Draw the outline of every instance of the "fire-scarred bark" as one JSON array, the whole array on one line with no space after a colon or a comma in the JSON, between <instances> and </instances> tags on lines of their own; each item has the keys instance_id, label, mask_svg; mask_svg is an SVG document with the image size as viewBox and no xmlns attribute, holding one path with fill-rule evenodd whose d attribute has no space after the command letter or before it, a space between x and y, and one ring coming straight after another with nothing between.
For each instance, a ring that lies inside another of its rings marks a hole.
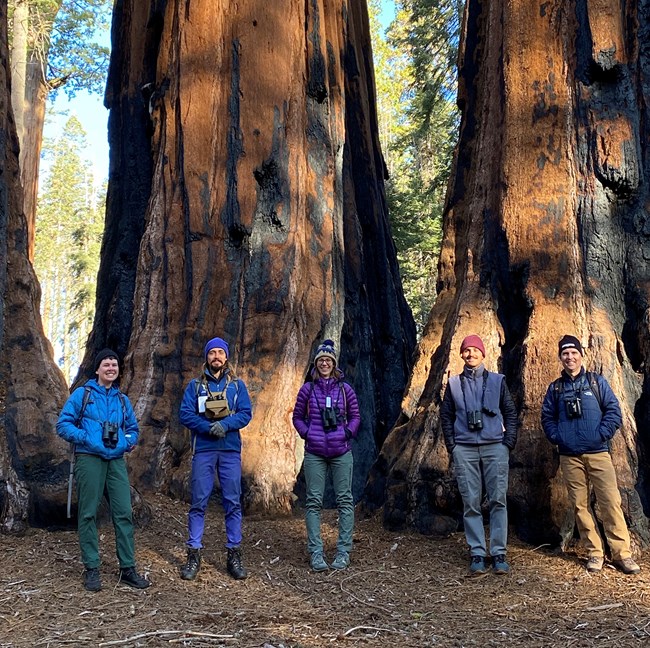
<instances>
[{"instance_id":1,"label":"fire-scarred bark","mask_svg":"<svg viewBox=\"0 0 650 648\"><path fill-rule=\"evenodd\" d=\"M64 378L52 360L52 351L43 331L39 312L40 288L28 257L27 231L18 163L18 142L9 99L10 95L7 53L7 3L0 3L0 358L0 510L0 529L7 531L20 531L28 524L42 524L53 518L53 509L65 510L65 486L67 475L67 445L56 436L54 429L59 409L67 393Z\"/></svg>"},{"instance_id":2,"label":"fire-scarred bark","mask_svg":"<svg viewBox=\"0 0 650 648\"><path fill-rule=\"evenodd\" d=\"M307 371L312 350L324 335L340 342L340 362L361 398L364 423L356 454L358 495L380 443L396 418L414 343L414 325L401 291L394 250L387 223L383 185L383 168L374 113L374 81L365 4L286 1L281 4L250 0L236 4L126 1L117 3L113 26L114 46L109 83L111 166L106 237L102 252L97 317L84 367L89 367L93 352L105 344L127 352L124 383L141 422L143 445L129 460L138 482L183 496L187 488L189 447L177 413L182 388L201 370L203 343L218 333L230 342L237 371L247 383L253 399L255 417L244 433L244 464L248 504L265 509L287 510L302 452L289 420L294 399ZM137 273L129 264L138 245Z\"/></svg>"},{"instance_id":3,"label":"fire-scarred bark","mask_svg":"<svg viewBox=\"0 0 650 648\"><path fill-rule=\"evenodd\" d=\"M470 0L466 5L460 63L461 134L447 198L436 304L419 347L399 426L392 431L370 478L367 492L374 506L385 501L385 521L392 526L412 524L426 532L456 529L459 505L449 460L442 441L438 410L449 373L460 371L459 342L468 333L480 333L487 347L486 367L504 372L521 411L521 437L511 460L510 512L520 536L533 541L556 540L572 528L556 458L540 427L541 400L548 384L558 375L557 341L565 332L577 335L588 348L586 364L606 377L621 401L624 423L612 446L626 516L638 541L650 541L648 529L647 441L650 344L648 302L650 282L648 127L650 52L648 45L650 10L646 4L588 0L574 5L554 1L545 3Z\"/></svg>"}]
</instances>

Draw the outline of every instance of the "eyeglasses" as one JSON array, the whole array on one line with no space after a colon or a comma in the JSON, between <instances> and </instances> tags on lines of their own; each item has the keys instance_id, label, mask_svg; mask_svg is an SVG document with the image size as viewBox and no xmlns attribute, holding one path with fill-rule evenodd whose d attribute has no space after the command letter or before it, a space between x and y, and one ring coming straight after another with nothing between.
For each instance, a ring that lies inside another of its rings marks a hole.
<instances>
[{"instance_id":1,"label":"eyeglasses","mask_svg":"<svg viewBox=\"0 0 650 648\"><path fill-rule=\"evenodd\" d=\"M319 358L317 362L320 363L333 364L333 360L330 358Z\"/></svg>"}]
</instances>

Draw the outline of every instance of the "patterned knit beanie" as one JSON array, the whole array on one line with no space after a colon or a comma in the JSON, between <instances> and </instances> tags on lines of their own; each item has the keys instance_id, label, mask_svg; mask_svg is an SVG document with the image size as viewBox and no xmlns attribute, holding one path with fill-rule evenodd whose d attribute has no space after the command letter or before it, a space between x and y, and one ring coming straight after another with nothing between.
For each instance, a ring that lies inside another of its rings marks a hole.
<instances>
[{"instance_id":1,"label":"patterned knit beanie","mask_svg":"<svg viewBox=\"0 0 650 648\"><path fill-rule=\"evenodd\" d=\"M318 359L323 357L327 357L332 359L335 367L337 363L337 359L333 341L329 339L325 339L317 348L316 353L314 359L314 367Z\"/></svg>"}]
</instances>

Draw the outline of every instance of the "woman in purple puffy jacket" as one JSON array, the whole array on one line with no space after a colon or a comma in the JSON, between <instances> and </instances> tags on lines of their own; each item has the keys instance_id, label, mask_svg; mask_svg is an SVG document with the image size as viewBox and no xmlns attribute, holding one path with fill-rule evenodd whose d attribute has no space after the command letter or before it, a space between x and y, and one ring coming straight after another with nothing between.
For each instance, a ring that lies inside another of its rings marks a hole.
<instances>
[{"instance_id":1,"label":"woman in purple puffy jacket","mask_svg":"<svg viewBox=\"0 0 650 648\"><path fill-rule=\"evenodd\" d=\"M336 366L336 356L333 340L325 340L317 349L311 374L312 380L304 384L299 391L293 414L293 424L301 438L305 440L304 472L306 483L306 526L312 570L323 571L329 568L324 556L320 527L320 519L328 467L331 471L339 518L339 532L336 555L330 566L335 569L344 569L349 565L354 521L354 505L352 491L353 457L351 450L351 439L356 437L360 424L360 418L357 397L352 387L343 381L343 373Z\"/></svg>"}]
</instances>

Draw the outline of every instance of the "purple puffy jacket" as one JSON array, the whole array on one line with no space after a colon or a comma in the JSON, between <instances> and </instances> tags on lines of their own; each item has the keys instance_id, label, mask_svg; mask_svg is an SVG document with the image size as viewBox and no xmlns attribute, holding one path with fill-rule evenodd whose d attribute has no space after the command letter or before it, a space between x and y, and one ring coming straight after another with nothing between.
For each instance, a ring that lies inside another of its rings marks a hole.
<instances>
[{"instance_id":1,"label":"purple puffy jacket","mask_svg":"<svg viewBox=\"0 0 650 648\"><path fill-rule=\"evenodd\" d=\"M352 387L343 381L341 375L326 379L318 377L312 382L305 383L299 391L293 413L293 424L301 438L305 439L305 450L312 454L327 458L334 458L344 454L350 450L350 440L356 437L361 422L357 397ZM325 407L329 395L332 407L338 408L339 413L337 428L328 431L324 430L321 412Z\"/></svg>"}]
</instances>

